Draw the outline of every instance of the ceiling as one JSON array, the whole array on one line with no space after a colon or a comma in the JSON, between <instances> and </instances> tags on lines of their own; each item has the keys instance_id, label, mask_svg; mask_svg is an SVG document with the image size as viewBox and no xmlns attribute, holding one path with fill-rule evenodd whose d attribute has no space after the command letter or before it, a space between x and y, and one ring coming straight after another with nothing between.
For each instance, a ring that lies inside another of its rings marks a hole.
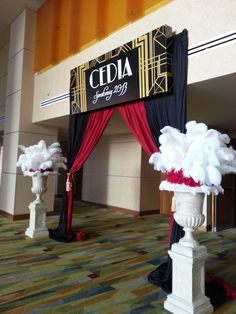
<instances>
[{"instance_id":1,"label":"ceiling","mask_svg":"<svg viewBox=\"0 0 236 314\"><path fill-rule=\"evenodd\" d=\"M10 30L10 25L14 20L25 8L29 8L33 10L37 10L42 4L45 0L0 0L0 48L4 46L9 40Z\"/></svg>"}]
</instances>

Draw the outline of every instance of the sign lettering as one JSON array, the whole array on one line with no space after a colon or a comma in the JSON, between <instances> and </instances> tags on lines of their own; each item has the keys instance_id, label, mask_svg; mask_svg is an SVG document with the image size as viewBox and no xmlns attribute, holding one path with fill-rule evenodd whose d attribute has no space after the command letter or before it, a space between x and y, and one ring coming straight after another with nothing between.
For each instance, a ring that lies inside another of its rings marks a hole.
<instances>
[{"instance_id":1,"label":"sign lettering","mask_svg":"<svg viewBox=\"0 0 236 314\"><path fill-rule=\"evenodd\" d=\"M86 63L76 68L71 71L71 94L70 92L72 111L73 114L128 102L151 96L157 94L171 91L171 80L172 76L171 69L171 39L169 38L170 28L167 26L163 26L138 38L108 53Z\"/></svg>"}]
</instances>

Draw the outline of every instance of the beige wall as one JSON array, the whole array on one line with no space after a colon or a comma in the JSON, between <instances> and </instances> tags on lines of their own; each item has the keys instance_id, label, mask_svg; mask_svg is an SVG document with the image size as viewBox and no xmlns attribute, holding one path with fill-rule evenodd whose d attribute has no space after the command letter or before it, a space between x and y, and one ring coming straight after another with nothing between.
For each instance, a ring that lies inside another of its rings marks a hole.
<instances>
[{"instance_id":1,"label":"beige wall","mask_svg":"<svg viewBox=\"0 0 236 314\"><path fill-rule=\"evenodd\" d=\"M5 109L6 89L7 73L8 53L9 45L8 47L8 44L6 45L0 49L0 185L1 183L2 166L3 148L3 134L5 118Z\"/></svg>"},{"instance_id":2,"label":"beige wall","mask_svg":"<svg viewBox=\"0 0 236 314\"><path fill-rule=\"evenodd\" d=\"M82 198L83 200L136 211L159 209L159 198L158 185L159 187L158 175L148 163L148 158L142 150L140 145L132 134L121 134L119 135L104 135L101 139L85 164L83 172Z\"/></svg>"},{"instance_id":3,"label":"beige wall","mask_svg":"<svg viewBox=\"0 0 236 314\"><path fill-rule=\"evenodd\" d=\"M150 210L155 210L160 209L160 193L159 189L160 179L160 172L155 171L151 165L149 163L149 158L146 153L142 150L141 161L141 177L140 204L140 209L141 211Z\"/></svg>"},{"instance_id":4,"label":"beige wall","mask_svg":"<svg viewBox=\"0 0 236 314\"><path fill-rule=\"evenodd\" d=\"M9 47L10 46L6 45L0 49L0 131L4 130L5 111L6 93L7 76L8 60L8 53Z\"/></svg>"},{"instance_id":5,"label":"beige wall","mask_svg":"<svg viewBox=\"0 0 236 314\"><path fill-rule=\"evenodd\" d=\"M1 143L0 148L0 184L1 186L1 182L2 168L2 163L3 151L3 147Z\"/></svg>"},{"instance_id":6,"label":"beige wall","mask_svg":"<svg viewBox=\"0 0 236 314\"><path fill-rule=\"evenodd\" d=\"M107 135L103 136L86 162L84 166L83 175L83 182L82 199L88 201L138 211L140 208L140 177L141 171L140 167L141 163L141 148L139 144L136 140L133 135L127 135Z\"/></svg>"},{"instance_id":7,"label":"beige wall","mask_svg":"<svg viewBox=\"0 0 236 314\"><path fill-rule=\"evenodd\" d=\"M44 139L49 145L57 139L57 129L43 126L32 125L32 115L33 99L34 81L33 68L34 48L35 12L28 10L24 10L11 25L11 28L7 66L6 92L5 105L4 148L3 152L2 171L0 191L0 210L13 215L18 215L28 213L28 204L35 199L31 192L31 179L23 176L20 170L16 168L16 163L19 154L18 149L19 144L27 146L37 143L40 139ZM50 177L48 184L48 192L45 199L49 206L49 210L53 210L54 194L54 178Z\"/></svg>"}]
</instances>

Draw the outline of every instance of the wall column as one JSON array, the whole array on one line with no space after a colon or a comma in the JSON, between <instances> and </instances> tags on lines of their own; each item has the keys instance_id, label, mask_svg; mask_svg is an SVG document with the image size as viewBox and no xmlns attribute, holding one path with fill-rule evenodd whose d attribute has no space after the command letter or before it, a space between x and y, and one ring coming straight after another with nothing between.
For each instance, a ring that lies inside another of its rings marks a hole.
<instances>
[{"instance_id":1,"label":"wall column","mask_svg":"<svg viewBox=\"0 0 236 314\"><path fill-rule=\"evenodd\" d=\"M29 213L28 206L34 197L30 190L31 186L31 178L23 176L20 170L16 168L16 162L18 158L18 145L21 144L27 146L37 143L40 139L44 139L48 145L57 140L57 129L40 125L32 124L33 92L34 92L34 76L33 69L35 38L36 14L33 10L25 9L15 20L11 25L11 29L9 46L8 67L6 94L6 102L3 151L2 176L1 180L0 207L1 211L14 216ZM55 178L49 177L48 190L44 198L48 205L49 211L53 211L54 193L54 182Z\"/></svg>"}]
</instances>

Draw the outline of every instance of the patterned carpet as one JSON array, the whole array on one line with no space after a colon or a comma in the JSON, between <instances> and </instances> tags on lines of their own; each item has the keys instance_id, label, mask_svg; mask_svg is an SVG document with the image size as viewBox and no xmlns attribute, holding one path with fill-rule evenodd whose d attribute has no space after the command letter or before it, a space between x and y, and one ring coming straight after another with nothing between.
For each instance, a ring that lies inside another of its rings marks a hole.
<instances>
[{"instance_id":1,"label":"patterned carpet","mask_svg":"<svg viewBox=\"0 0 236 314\"><path fill-rule=\"evenodd\" d=\"M158 215L133 218L131 216L112 212L87 204L77 203L73 221L74 226L77 226L90 234L90 239L84 242L64 243L58 243L47 238L36 240L25 237L24 232L28 225L28 220L12 222L0 216L0 313L18 314L49 313L123 314L156 313L168 313L163 308L163 303L166 297L165 293L159 288L147 282L146 275L166 259L168 244L168 218ZM196 234L196 238L203 244L207 246L209 255L206 268L209 273L223 279L236 289L236 229L229 229L219 233L202 233ZM230 300L223 306L215 310L215 313L236 314L236 300ZM53 227L57 225L58 217L47 217L47 227Z\"/></svg>"}]
</instances>

